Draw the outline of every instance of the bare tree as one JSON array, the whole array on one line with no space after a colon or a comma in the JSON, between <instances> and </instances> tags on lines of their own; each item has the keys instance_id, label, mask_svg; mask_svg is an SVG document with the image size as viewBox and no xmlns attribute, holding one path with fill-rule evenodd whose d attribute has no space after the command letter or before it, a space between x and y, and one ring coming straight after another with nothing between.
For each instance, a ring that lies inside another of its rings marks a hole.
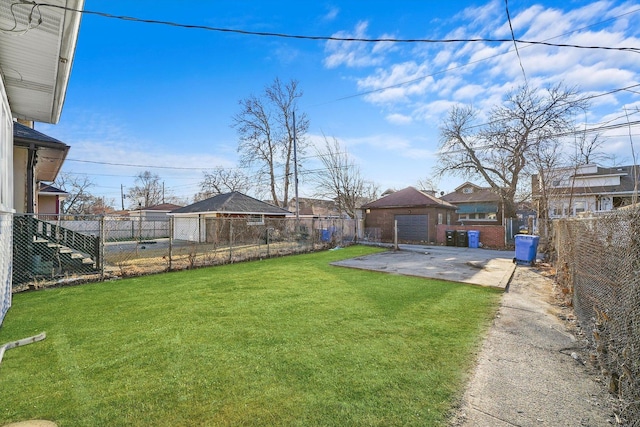
<instances>
[{"instance_id":1,"label":"bare tree","mask_svg":"<svg viewBox=\"0 0 640 427\"><path fill-rule=\"evenodd\" d=\"M163 199L163 186L158 175L148 171L140 172L136 177L135 186L130 188L127 196L131 201L130 207L134 209L140 206L144 208L156 205L162 203Z\"/></svg>"},{"instance_id":2,"label":"bare tree","mask_svg":"<svg viewBox=\"0 0 640 427\"><path fill-rule=\"evenodd\" d=\"M524 85L508 95L504 105L495 107L491 112L488 123L484 124L475 124L476 112L471 106L453 107L441 128L441 141L439 157L439 166L435 169L440 175L455 174L465 177L479 177L485 180L500 197L503 203L505 217L514 217L516 209L515 198L531 156L541 146L554 143L558 135L572 131L574 124L573 118L578 111L584 111L588 105L585 101L579 98L576 90L560 85L547 89L543 94Z\"/></svg>"},{"instance_id":3,"label":"bare tree","mask_svg":"<svg viewBox=\"0 0 640 427\"><path fill-rule=\"evenodd\" d=\"M54 183L55 186L68 193L68 197L63 200L61 204L61 212L67 214L89 214L94 213L94 207L97 205L104 205L103 200L90 193L90 189L95 185L87 175L76 175L66 172L61 172L57 177Z\"/></svg>"},{"instance_id":4,"label":"bare tree","mask_svg":"<svg viewBox=\"0 0 640 427\"><path fill-rule=\"evenodd\" d=\"M601 150L604 142L600 134L596 134L589 137L584 133L576 135L573 145L575 152L573 162L577 165L596 163L607 159L607 155Z\"/></svg>"},{"instance_id":5,"label":"bare tree","mask_svg":"<svg viewBox=\"0 0 640 427\"><path fill-rule=\"evenodd\" d=\"M439 179L437 178L427 176L427 177L417 180L416 187L421 190L422 190L436 194L438 190L439 183Z\"/></svg>"},{"instance_id":6,"label":"bare tree","mask_svg":"<svg viewBox=\"0 0 640 427\"><path fill-rule=\"evenodd\" d=\"M210 172L206 171L203 172L204 176L200 184L200 192L195 195L195 201L203 200L210 197L220 194L236 191L244 193L248 192L251 187L250 178L239 169L226 169L219 166L215 168Z\"/></svg>"},{"instance_id":7,"label":"bare tree","mask_svg":"<svg viewBox=\"0 0 640 427\"><path fill-rule=\"evenodd\" d=\"M374 199L379 188L374 184L367 181L362 177L359 167L355 164L336 138L329 140L325 137L325 143L324 147L316 151L324 167L317 173L316 196L335 200L340 211L346 213L351 219L356 218L357 208L367 202L372 195Z\"/></svg>"},{"instance_id":8,"label":"bare tree","mask_svg":"<svg viewBox=\"0 0 640 427\"><path fill-rule=\"evenodd\" d=\"M240 139L238 148L241 166L257 166L259 176L268 181L271 198L276 205L285 207L289 199L289 191L293 173L293 167L294 133L296 137L298 157L303 154L307 146L305 137L309 124L306 114L297 112L297 101L302 95L296 80L292 80L284 86L277 77L271 85L267 86L260 97L251 96L238 102L241 107L240 112L233 116L233 122L232 126L236 128ZM296 119L294 128L294 113Z\"/></svg>"}]
</instances>

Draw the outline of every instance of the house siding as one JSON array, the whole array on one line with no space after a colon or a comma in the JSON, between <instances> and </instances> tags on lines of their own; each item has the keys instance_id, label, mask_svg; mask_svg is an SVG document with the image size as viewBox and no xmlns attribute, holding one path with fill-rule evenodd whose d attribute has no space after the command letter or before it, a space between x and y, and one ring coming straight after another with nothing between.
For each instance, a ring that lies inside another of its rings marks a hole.
<instances>
[{"instance_id":1,"label":"house siding","mask_svg":"<svg viewBox=\"0 0 640 427\"><path fill-rule=\"evenodd\" d=\"M13 129L11 113L6 94L2 77L0 76L0 181L0 324L11 305L12 251L13 230L12 226L13 204Z\"/></svg>"}]
</instances>

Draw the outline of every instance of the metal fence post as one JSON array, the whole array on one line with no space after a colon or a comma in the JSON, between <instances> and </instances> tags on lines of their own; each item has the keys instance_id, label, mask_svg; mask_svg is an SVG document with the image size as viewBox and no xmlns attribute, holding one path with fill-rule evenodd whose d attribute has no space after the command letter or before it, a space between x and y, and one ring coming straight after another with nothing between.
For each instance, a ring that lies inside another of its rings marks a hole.
<instances>
[{"instance_id":1,"label":"metal fence post","mask_svg":"<svg viewBox=\"0 0 640 427\"><path fill-rule=\"evenodd\" d=\"M174 218L172 215L169 219L169 243L168 264L168 270L171 271L172 269L172 261L173 249L174 227Z\"/></svg>"},{"instance_id":2,"label":"metal fence post","mask_svg":"<svg viewBox=\"0 0 640 427\"><path fill-rule=\"evenodd\" d=\"M267 253L267 257L270 257L270 250L269 227L267 226L265 231L266 233L266 237Z\"/></svg>"},{"instance_id":3,"label":"metal fence post","mask_svg":"<svg viewBox=\"0 0 640 427\"><path fill-rule=\"evenodd\" d=\"M229 261L231 264L232 260L233 242L233 220L230 218L228 218L229 222Z\"/></svg>"},{"instance_id":4,"label":"metal fence post","mask_svg":"<svg viewBox=\"0 0 640 427\"><path fill-rule=\"evenodd\" d=\"M105 272L105 238L106 234L105 229L105 216L101 214L99 225L99 242L100 248L98 252L98 259L100 270L100 280L103 281Z\"/></svg>"},{"instance_id":5,"label":"metal fence post","mask_svg":"<svg viewBox=\"0 0 640 427\"><path fill-rule=\"evenodd\" d=\"M394 250L398 250L399 249L398 244L398 221L396 220L394 220Z\"/></svg>"}]
</instances>

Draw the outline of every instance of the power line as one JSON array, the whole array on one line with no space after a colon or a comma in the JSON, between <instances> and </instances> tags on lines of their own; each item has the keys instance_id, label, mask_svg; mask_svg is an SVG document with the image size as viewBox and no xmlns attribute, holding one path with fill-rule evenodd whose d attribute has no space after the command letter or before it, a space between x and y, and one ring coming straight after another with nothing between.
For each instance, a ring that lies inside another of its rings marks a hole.
<instances>
[{"instance_id":1,"label":"power line","mask_svg":"<svg viewBox=\"0 0 640 427\"><path fill-rule=\"evenodd\" d=\"M460 43L479 42L492 43L515 42L532 45L541 45L557 47L622 51L628 51L640 54L640 48L632 47L591 46L563 43L553 43L549 42L515 39L472 38L448 39L429 39L413 38L409 39L393 38L369 38L308 35L253 31L191 24L184 24L172 21L146 19L121 15L115 15L104 12L77 9L59 5L22 0L21 4L29 4L35 7L50 7L84 14L100 16L107 18L134 22L169 26L188 29L196 29L217 32L254 36L272 37L294 39L321 41L331 41L377 43L405 43L409 44L416 43L434 44L443 43Z\"/></svg>"},{"instance_id":2,"label":"power line","mask_svg":"<svg viewBox=\"0 0 640 427\"><path fill-rule=\"evenodd\" d=\"M69 159L69 158L64 161L68 161L84 163L99 164L103 165L116 166L132 167L141 168L169 169L180 170L199 170L201 171L211 169L216 169L211 167L189 167L167 166L159 166L147 165L133 164L110 162L106 162L86 160L76 159Z\"/></svg>"},{"instance_id":3,"label":"power line","mask_svg":"<svg viewBox=\"0 0 640 427\"><path fill-rule=\"evenodd\" d=\"M527 77L525 71L520 54L516 40L509 11L508 0L505 0L505 5L506 13L511 34L514 46L515 51L517 55L521 70L522 70L523 75L525 83L527 83Z\"/></svg>"}]
</instances>

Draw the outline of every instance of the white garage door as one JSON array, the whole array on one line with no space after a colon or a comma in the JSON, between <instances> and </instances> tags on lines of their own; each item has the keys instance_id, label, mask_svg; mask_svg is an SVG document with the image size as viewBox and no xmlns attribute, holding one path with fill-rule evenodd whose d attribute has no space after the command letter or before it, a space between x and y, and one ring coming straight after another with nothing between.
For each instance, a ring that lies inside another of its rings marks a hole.
<instances>
[{"instance_id":1,"label":"white garage door","mask_svg":"<svg viewBox=\"0 0 640 427\"><path fill-rule=\"evenodd\" d=\"M402 241L428 241L428 215L394 215L398 225L398 239Z\"/></svg>"}]
</instances>

